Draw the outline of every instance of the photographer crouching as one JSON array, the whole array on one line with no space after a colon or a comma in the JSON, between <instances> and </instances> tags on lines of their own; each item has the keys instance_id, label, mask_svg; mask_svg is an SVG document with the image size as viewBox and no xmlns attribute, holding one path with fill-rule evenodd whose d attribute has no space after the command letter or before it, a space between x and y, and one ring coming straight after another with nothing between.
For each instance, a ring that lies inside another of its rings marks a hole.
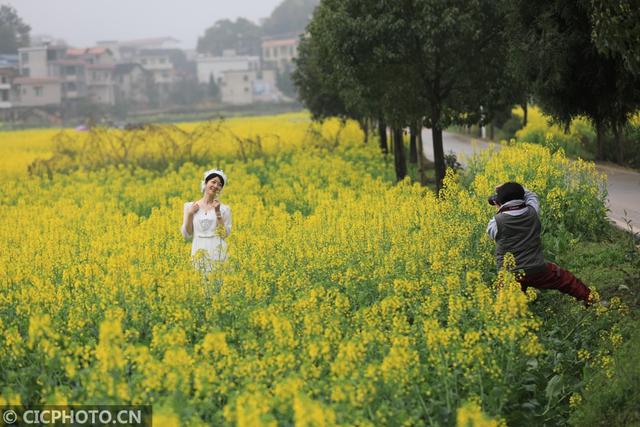
<instances>
[{"instance_id":1,"label":"photographer crouching","mask_svg":"<svg viewBox=\"0 0 640 427\"><path fill-rule=\"evenodd\" d=\"M526 189L520 184L513 182L507 182L497 187L494 195L489 197L488 202L496 207L497 211L493 219L488 222L487 233L496 243L496 258L498 270L502 267L504 255L508 252L512 253L516 262L515 270L524 273L516 276L524 292L528 286L540 289L556 289L588 304L590 292L589 288L571 273L544 259L541 238L541 224L539 218L539 200L536 194Z\"/></svg>"}]
</instances>

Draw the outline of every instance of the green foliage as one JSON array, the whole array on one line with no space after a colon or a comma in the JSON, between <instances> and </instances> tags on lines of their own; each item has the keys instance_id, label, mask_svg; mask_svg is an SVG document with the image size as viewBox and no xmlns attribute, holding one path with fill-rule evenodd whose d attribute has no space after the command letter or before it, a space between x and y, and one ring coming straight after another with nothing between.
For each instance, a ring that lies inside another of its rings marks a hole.
<instances>
[{"instance_id":1,"label":"green foliage","mask_svg":"<svg viewBox=\"0 0 640 427\"><path fill-rule=\"evenodd\" d=\"M17 12L16 9L9 5L0 5L0 54L16 54L19 48L29 46L31 27L24 22Z\"/></svg>"},{"instance_id":2,"label":"green foliage","mask_svg":"<svg viewBox=\"0 0 640 427\"><path fill-rule=\"evenodd\" d=\"M523 0L517 0L510 5L510 22L515 29L512 44L522 51L520 67L532 81L532 89L537 104L558 122L567 127L577 116L587 117L594 125L599 137L596 159L604 159L604 148L602 138L606 129L622 127L640 106L640 77L628 71L621 56L604 56L593 42L594 29L590 19L594 10L591 2L584 0L546 0L534 3ZM541 15L540 10L546 11Z\"/></svg>"},{"instance_id":3,"label":"green foliage","mask_svg":"<svg viewBox=\"0 0 640 427\"><path fill-rule=\"evenodd\" d=\"M518 140L542 145L554 152L560 149L564 150L565 154L575 158L578 157L588 160L594 160L596 152L596 136L592 126L586 119L579 117L573 120L567 128L562 127L551 123L552 119L544 115L536 106L530 106L528 110L528 125L514 133ZM514 113L516 117L522 117L522 109L515 109Z\"/></svg>"},{"instance_id":4,"label":"green foliage","mask_svg":"<svg viewBox=\"0 0 640 427\"><path fill-rule=\"evenodd\" d=\"M292 33L301 33L306 27L315 8L321 2L318 0L283 0L274 10L270 16L263 24L263 29L265 34L274 36Z\"/></svg>"},{"instance_id":5,"label":"green foliage","mask_svg":"<svg viewBox=\"0 0 640 427\"><path fill-rule=\"evenodd\" d=\"M208 92L208 96L213 99L218 100L219 100L221 95L221 91L213 76L213 74L210 74L209 79L207 90Z\"/></svg>"},{"instance_id":6,"label":"green foliage","mask_svg":"<svg viewBox=\"0 0 640 427\"><path fill-rule=\"evenodd\" d=\"M583 394L581 403L571 415L569 420L571 425L580 426L627 427L640 426L640 377L640 321L627 325L633 330L631 338L618 350L613 353L613 370L600 369L596 367L589 369L586 374L588 387Z\"/></svg>"},{"instance_id":7,"label":"green foliage","mask_svg":"<svg viewBox=\"0 0 640 427\"><path fill-rule=\"evenodd\" d=\"M296 92L295 87L292 80L292 68L288 63L283 71L278 71L277 75L276 84L279 90L285 95L291 98L296 98Z\"/></svg>"},{"instance_id":8,"label":"green foliage","mask_svg":"<svg viewBox=\"0 0 640 427\"><path fill-rule=\"evenodd\" d=\"M636 75L640 74L640 51L638 47L640 43L640 5L637 0L590 0L591 6L592 39L599 51L610 56L618 56L622 58L627 69Z\"/></svg>"},{"instance_id":9,"label":"green foliage","mask_svg":"<svg viewBox=\"0 0 640 427\"><path fill-rule=\"evenodd\" d=\"M197 52L211 54L220 57L225 49L234 49L238 55L261 55L261 43L262 31L261 27L244 18L238 18L235 22L228 19L220 20L206 30L204 35L198 39L197 48Z\"/></svg>"}]
</instances>

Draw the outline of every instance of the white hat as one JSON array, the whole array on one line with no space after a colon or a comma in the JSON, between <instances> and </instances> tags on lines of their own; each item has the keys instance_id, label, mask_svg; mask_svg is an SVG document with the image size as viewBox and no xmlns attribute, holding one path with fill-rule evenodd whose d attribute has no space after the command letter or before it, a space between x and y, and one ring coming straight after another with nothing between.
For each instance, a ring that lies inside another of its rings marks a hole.
<instances>
[{"instance_id":1,"label":"white hat","mask_svg":"<svg viewBox=\"0 0 640 427\"><path fill-rule=\"evenodd\" d=\"M222 187L224 187L225 186L227 181L227 177L225 173L221 170L217 169L212 169L205 172L204 172L203 176L203 180L201 182L201 192L204 192L207 179L209 177L212 175L216 175L220 177L222 180Z\"/></svg>"}]
</instances>

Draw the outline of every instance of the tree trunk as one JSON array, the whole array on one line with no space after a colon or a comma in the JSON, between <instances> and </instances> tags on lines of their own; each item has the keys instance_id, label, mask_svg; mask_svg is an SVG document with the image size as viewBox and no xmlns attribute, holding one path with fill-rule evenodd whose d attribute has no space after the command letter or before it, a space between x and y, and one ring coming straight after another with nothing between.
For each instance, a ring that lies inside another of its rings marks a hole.
<instances>
[{"instance_id":1,"label":"tree trunk","mask_svg":"<svg viewBox=\"0 0 640 427\"><path fill-rule=\"evenodd\" d=\"M523 110L523 124L522 126L523 128L527 126L528 120L528 103L525 101L521 106Z\"/></svg>"},{"instance_id":2,"label":"tree trunk","mask_svg":"<svg viewBox=\"0 0 640 427\"><path fill-rule=\"evenodd\" d=\"M495 129L494 124L492 121L489 125L489 138L492 142L494 139L495 133Z\"/></svg>"},{"instance_id":3,"label":"tree trunk","mask_svg":"<svg viewBox=\"0 0 640 427\"><path fill-rule=\"evenodd\" d=\"M612 127L616 149L616 156L618 164L623 164L624 160L623 139L621 138L619 125L615 122Z\"/></svg>"},{"instance_id":4,"label":"tree trunk","mask_svg":"<svg viewBox=\"0 0 640 427\"><path fill-rule=\"evenodd\" d=\"M418 155L417 148L417 140L416 127L415 125L410 127L410 134L409 163L413 164L417 164Z\"/></svg>"},{"instance_id":5,"label":"tree trunk","mask_svg":"<svg viewBox=\"0 0 640 427\"><path fill-rule=\"evenodd\" d=\"M380 148L383 153L386 154L389 152L388 148L387 137L387 133L386 124L382 118L379 118L378 123L378 128L380 144Z\"/></svg>"},{"instance_id":6,"label":"tree trunk","mask_svg":"<svg viewBox=\"0 0 640 427\"><path fill-rule=\"evenodd\" d=\"M394 161L396 173L397 181L401 181L406 176L407 172L407 168L405 150L403 138L403 129L398 127L393 129L393 141Z\"/></svg>"},{"instance_id":7,"label":"tree trunk","mask_svg":"<svg viewBox=\"0 0 640 427\"><path fill-rule=\"evenodd\" d=\"M364 135L364 143L367 144L369 139L369 122L367 118L363 118L363 119L358 120L359 125Z\"/></svg>"},{"instance_id":8,"label":"tree trunk","mask_svg":"<svg viewBox=\"0 0 640 427\"><path fill-rule=\"evenodd\" d=\"M442 133L442 129L438 126L433 126L432 131L433 147L435 167L436 177L436 186L438 193L442 188L442 184L445 174L445 166L443 144ZM436 123L435 119L433 122Z\"/></svg>"},{"instance_id":9,"label":"tree trunk","mask_svg":"<svg viewBox=\"0 0 640 427\"><path fill-rule=\"evenodd\" d=\"M413 129L416 136L417 158L417 166L421 185L424 186L426 185L426 180L424 156L424 151L422 135L422 125L420 121L414 125Z\"/></svg>"},{"instance_id":10,"label":"tree trunk","mask_svg":"<svg viewBox=\"0 0 640 427\"><path fill-rule=\"evenodd\" d=\"M597 147L596 160L604 160L604 127L600 121L595 122Z\"/></svg>"}]
</instances>

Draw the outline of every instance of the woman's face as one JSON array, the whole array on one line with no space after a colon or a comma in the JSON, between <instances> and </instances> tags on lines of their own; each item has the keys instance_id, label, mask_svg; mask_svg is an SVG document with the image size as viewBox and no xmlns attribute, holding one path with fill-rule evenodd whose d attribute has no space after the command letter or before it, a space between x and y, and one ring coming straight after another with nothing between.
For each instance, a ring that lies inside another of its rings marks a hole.
<instances>
[{"instance_id":1,"label":"woman's face","mask_svg":"<svg viewBox=\"0 0 640 427\"><path fill-rule=\"evenodd\" d=\"M222 188L223 187L222 182L220 178L216 176L206 182L205 189L206 194L213 195L218 194Z\"/></svg>"}]
</instances>

